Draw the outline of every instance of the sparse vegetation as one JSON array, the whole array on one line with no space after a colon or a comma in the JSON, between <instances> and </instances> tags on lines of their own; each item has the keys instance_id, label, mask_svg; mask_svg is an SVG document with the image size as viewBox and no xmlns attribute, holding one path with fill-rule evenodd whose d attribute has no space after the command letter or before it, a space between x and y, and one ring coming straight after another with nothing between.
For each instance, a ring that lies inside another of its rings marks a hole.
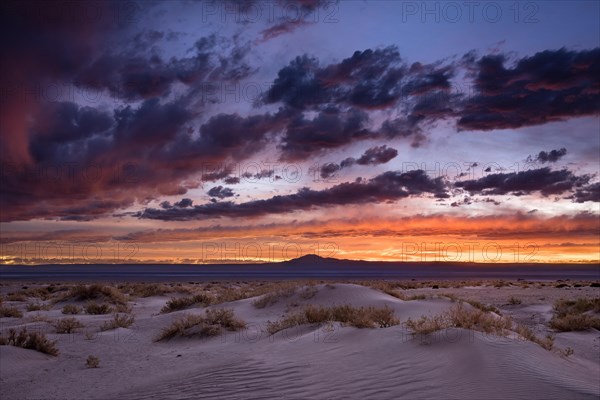
<instances>
[{"instance_id":1,"label":"sparse vegetation","mask_svg":"<svg viewBox=\"0 0 600 400\"><path fill-rule=\"evenodd\" d=\"M112 320L106 322L102 325L101 330L103 331L110 330L118 328L127 328L133 324L135 320L134 316L123 314L115 314Z\"/></svg>"},{"instance_id":2,"label":"sparse vegetation","mask_svg":"<svg viewBox=\"0 0 600 400\"><path fill-rule=\"evenodd\" d=\"M68 318L64 318L57 320L54 324L57 333L62 333L69 334L75 332L76 330L84 327L84 325L74 317L70 317Z\"/></svg>"},{"instance_id":3,"label":"sparse vegetation","mask_svg":"<svg viewBox=\"0 0 600 400\"><path fill-rule=\"evenodd\" d=\"M23 302L27 300L26 296L20 293L8 293L6 296L6 300L8 301Z\"/></svg>"},{"instance_id":4,"label":"sparse vegetation","mask_svg":"<svg viewBox=\"0 0 600 400\"><path fill-rule=\"evenodd\" d=\"M195 315L187 315L175 321L161 332L155 340L158 341L167 340L176 337L188 337L195 336L204 337L215 336L221 333L223 328L230 331L236 331L245 327L245 323L235 317L233 310L229 309L214 309L210 310L206 310L205 316Z\"/></svg>"},{"instance_id":5,"label":"sparse vegetation","mask_svg":"<svg viewBox=\"0 0 600 400\"><path fill-rule=\"evenodd\" d=\"M580 331L592 328L600 330L600 317L590 313L600 313L600 298L589 299L581 298L576 300L560 300L555 303L553 308L554 314L550 322L550 327L561 332L570 331Z\"/></svg>"},{"instance_id":6,"label":"sparse vegetation","mask_svg":"<svg viewBox=\"0 0 600 400\"><path fill-rule=\"evenodd\" d=\"M108 314L112 312L113 312L113 308L109 305L104 303L88 302L86 304L84 308L86 313L88 314L95 315L101 315Z\"/></svg>"},{"instance_id":7,"label":"sparse vegetation","mask_svg":"<svg viewBox=\"0 0 600 400\"><path fill-rule=\"evenodd\" d=\"M115 304L126 304L127 300L126 296L114 287L96 284L90 285L78 285L71 287L69 291L59 301L73 300L78 301L101 300Z\"/></svg>"},{"instance_id":8,"label":"sparse vegetation","mask_svg":"<svg viewBox=\"0 0 600 400\"><path fill-rule=\"evenodd\" d=\"M273 305L283 298L287 298L291 296L295 293L295 287L289 287L267 293L263 295L259 298L253 301L252 303L255 307L261 309Z\"/></svg>"},{"instance_id":9,"label":"sparse vegetation","mask_svg":"<svg viewBox=\"0 0 600 400\"><path fill-rule=\"evenodd\" d=\"M468 329L495 334L499 336L506 336L507 331L511 329L512 325L512 320L507 317L498 317L478 309L472 310L467 309L461 304L457 304L450 309L447 313L430 317L424 316L417 320L410 319L406 322L406 326L415 334L427 335L438 330L445 329L452 327Z\"/></svg>"},{"instance_id":10,"label":"sparse vegetation","mask_svg":"<svg viewBox=\"0 0 600 400\"><path fill-rule=\"evenodd\" d=\"M82 310L81 308L76 305L72 304L68 304L64 306L62 310L62 314L72 314L70 315L80 314Z\"/></svg>"},{"instance_id":11,"label":"sparse vegetation","mask_svg":"<svg viewBox=\"0 0 600 400\"><path fill-rule=\"evenodd\" d=\"M307 305L303 310L289 315L279 321L273 322L269 322L267 326L267 332L272 335L279 331L295 326L305 324L319 324L331 322L338 322L359 328L389 327L399 324L399 320L395 317L393 309L387 306L381 308L377 308L372 306L366 307L354 307L347 305L334 306L329 308L321 306Z\"/></svg>"},{"instance_id":12,"label":"sparse vegetation","mask_svg":"<svg viewBox=\"0 0 600 400\"><path fill-rule=\"evenodd\" d=\"M26 307L26 309L28 312L44 310L45 311L47 311L51 309L51 305L47 304L33 303L28 303Z\"/></svg>"},{"instance_id":13,"label":"sparse vegetation","mask_svg":"<svg viewBox=\"0 0 600 400\"><path fill-rule=\"evenodd\" d=\"M10 345L27 349L31 349L40 352L54 356L58 355L58 350L56 346L56 342L48 340L46 336L42 333L34 332L28 332L26 328L21 329L17 334L16 330L11 328L8 333L8 336L0 335L0 345Z\"/></svg>"},{"instance_id":14,"label":"sparse vegetation","mask_svg":"<svg viewBox=\"0 0 600 400\"><path fill-rule=\"evenodd\" d=\"M17 308L3 305L0 305L0 317L6 317L19 318L23 317L23 313L18 309Z\"/></svg>"},{"instance_id":15,"label":"sparse vegetation","mask_svg":"<svg viewBox=\"0 0 600 400\"><path fill-rule=\"evenodd\" d=\"M310 285L305 288L299 293L300 298L307 300L312 298L318 293L318 289L315 285Z\"/></svg>"},{"instance_id":16,"label":"sparse vegetation","mask_svg":"<svg viewBox=\"0 0 600 400\"><path fill-rule=\"evenodd\" d=\"M521 299L516 298L512 296L511 296L508 301L508 304L511 305L520 305L522 303Z\"/></svg>"},{"instance_id":17,"label":"sparse vegetation","mask_svg":"<svg viewBox=\"0 0 600 400\"><path fill-rule=\"evenodd\" d=\"M100 362L99 358L92 355L89 355L86 360L86 364L87 368L98 368Z\"/></svg>"},{"instance_id":18,"label":"sparse vegetation","mask_svg":"<svg viewBox=\"0 0 600 400\"><path fill-rule=\"evenodd\" d=\"M524 338L532 342L536 343L542 347L547 350L552 350L554 343L554 338L551 334L542 339L537 337L533 331L529 328L518 324L515 328L515 332Z\"/></svg>"},{"instance_id":19,"label":"sparse vegetation","mask_svg":"<svg viewBox=\"0 0 600 400\"><path fill-rule=\"evenodd\" d=\"M198 304L205 306L210 305L213 298L206 294L198 294L193 296L187 297L175 298L171 298L160 311L162 313L167 313L182 310Z\"/></svg>"}]
</instances>

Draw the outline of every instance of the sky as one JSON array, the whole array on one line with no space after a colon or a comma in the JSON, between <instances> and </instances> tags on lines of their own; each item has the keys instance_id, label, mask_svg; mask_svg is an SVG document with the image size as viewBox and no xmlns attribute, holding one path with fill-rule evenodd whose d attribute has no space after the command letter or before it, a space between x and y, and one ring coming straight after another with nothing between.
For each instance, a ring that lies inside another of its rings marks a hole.
<instances>
[{"instance_id":1,"label":"sky","mask_svg":"<svg viewBox=\"0 0 600 400\"><path fill-rule=\"evenodd\" d=\"M215 263L274 262L310 254L347 259L409 261L580 263L600 261L600 3L596 1L437 2L292 0L250 1L179 1L3 2L1 7L0 124L0 261L5 264L80 263Z\"/></svg>"}]
</instances>

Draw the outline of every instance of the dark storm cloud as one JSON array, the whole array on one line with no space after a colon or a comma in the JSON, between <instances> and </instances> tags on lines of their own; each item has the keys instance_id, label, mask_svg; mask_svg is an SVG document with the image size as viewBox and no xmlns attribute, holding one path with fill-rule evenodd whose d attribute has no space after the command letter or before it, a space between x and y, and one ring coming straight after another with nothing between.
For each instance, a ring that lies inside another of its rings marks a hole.
<instances>
[{"instance_id":1,"label":"dark storm cloud","mask_svg":"<svg viewBox=\"0 0 600 400\"><path fill-rule=\"evenodd\" d=\"M369 180L359 179L353 182L342 183L323 190L314 190L307 188L300 189L297 193L289 195L278 195L265 200L256 200L238 204L231 202L221 202L198 205L184 209L165 209L147 208L143 211L136 214L139 218L177 221L224 217L254 217L271 214L278 214L323 207L328 207L357 204L370 204L400 200L412 196L419 196L432 195L437 198L447 198L446 183L440 178L431 179L422 169L408 172L390 171L379 175Z\"/></svg>"},{"instance_id":2,"label":"dark storm cloud","mask_svg":"<svg viewBox=\"0 0 600 400\"><path fill-rule=\"evenodd\" d=\"M382 164L386 163L397 156L398 152L396 149L388 147L385 145L381 145L383 146L374 147L367 150L365 152L361 157L356 160L356 163L360 165L373 165Z\"/></svg>"},{"instance_id":3,"label":"dark storm cloud","mask_svg":"<svg viewBox=\"0 0 600 400\"><path fill-rule=\"evenodd\" d=\"M401 87L400 83L405 71L405 67L401 60L398 50L394 46L383 49L357 51L349 58L343 60L339 63L321 67L317 59L306 55L297 57L287 66L280 70L276 79L264 98L265 103L282 102L290 107L301 109L318 106L329 103L342 104L368 109L389 107L399 99L401 94Z\"/></svg>"},{"instance_id":4,"label":"dark storm cloud","mask_svg":"<svg viewBox=\"0 0 600 400\"><path fill-rule=\"evenodd\" d=\"M106 52L80 70L75 79L75 83L79 86L95 89L107 89L113 97L129 100L136 100L170 95L171 87L176 83L186 84L193 91L206 90L206 82L222 82L235 81L245 77L253 70L245 61L245 57L250 48L246 45L240 45L230 41L224 41L214 34L197 40L191 50L193 56L182 58L172 58L166 61L156 54L147 54L147 46L141 46L135 49L138 53L129 49L123 50L119 53L114 52ZM226 44L230 54L223 54L223 48Z\"/></svg>"},{"instance_id":5,"label":"dark storm cloud","mask_svg":"<svg viewBox=\"0 0 600 400\"><path fill-rule=\"evenodd\" d=\"M529 170L516 173L500 173L490 174L479 179L456 182L454 186L464 189L473 195L477 194L488 195L504 195L508 194L523 195L539 192L544 196L563 194L579 188L588 183L591 178L589 175L575 176L572 172L565 169L554 171L547 167Z\"/></svg>"},{"instance_id":6,"label":"dark storm cloud","mask_svg":"<svg viewBox=\"0 0 600 400\"><path fill-rule=\"evenodd\" d=\"M535 159L535 161L536 161L543 163L547 163L545 162L552 163L556 162L560 159L567 154L567 150L564 148L563 148L556 150L552 150L548 152L544 151L539 152Z\"/></svg>"},{"instance_id":7,"label":"dark storm cloud","mask_svg":"<svg viewBox=\"0 0 600 400\"><path fill-rule=\"evenodd\" d=\"M320 153L358 141L375 138L378 134L367 129L368 116L365 112L355 109L345 112L335 108L328 108L317 115L314 119L310 120L301 115L293 119L287 126L282 138L281 151L283 160L290 161L303 160Z\"/></svg>"},{"instance_id":8,"label":"dark storm cloud","mask_svg":"<svg viewBox=\"0 0 600 400\"><path fill-rule=\"evenodd\" d=\"M465 103L457 128L464 130L485 130L515 128L542 124L578 116L592 115L600 111L600 48L580 51L571 51L563 48L559 50L547 50L519 60L511 67L506 67L507 59L504 55L487 55L478 60L473 68L476 72L475 81L476 95Z\"/></svg>"},{"instance_id":9,"label":"dark storm cloud","mask_svg":"<svg viewBox=\"0 0 600 400\"><path fill-rule=\"evenodd\" d=\"M600 183L594 183L576 190L574 194L571 198L578 203L582 203L590 201L593 202L600 202Z\"/></svg>"},{"instance_id":10,"label":"dark storm cloud","mask_svg":"<svg viewBox=\"0 0 600 400\"><path fill-rule=\"evenodd\" d=\"M357 159L349 157L341 161L340 164L334 163L327 163L320 167L320 176L325 179L333 176L341 169L353 166L354 164L363 165L373 165L384 164L397 156L398 152L396 149L388 147L385 145L373 147L368 149Z\"/></svg>"},{"instance_id":11,"label":"dark storm cloud","mask_svg":"<svg viewBox=\"0 0 600 400\"><path fill-rule=\"evenodd\" d=\"M217 186L212 188L206 193L211 197L217 198L221 199L234 196L234 193L232 189L221 186Z\"/></svg>"}]
</instances>

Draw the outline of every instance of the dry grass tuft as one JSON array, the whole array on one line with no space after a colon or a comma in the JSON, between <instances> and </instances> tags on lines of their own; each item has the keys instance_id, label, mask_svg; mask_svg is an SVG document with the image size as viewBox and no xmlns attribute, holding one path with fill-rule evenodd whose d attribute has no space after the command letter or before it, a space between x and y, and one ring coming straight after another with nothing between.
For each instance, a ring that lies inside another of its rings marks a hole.
<instances>
[{"instance_id":1,"label":"dry grass tuft","mask_svg":"<svg viewBox=\"0 0 600 400\"><path fill-rule=\"evenodd\" d=\"M494 334L500 336L506 336L508 331L512 328L512 319L508 317L498 317L482 311L478 309L472 310L466 309L461 303L452 307L447 313L431 317L423 316L417 321L409 319L405 325L415 334L427 335L433 332L452 327L468 329Z\"/></svg>"},{"instance_id":2,"label":"dry grass tuft","mask_svg":"<svg viewBox=\"0 0 600 400\"><path fill-rule=\"evenodd\" d=\"M537 337L533 331L529 328L521 325L517 325L514 331L524 338L532 342L536 343L542 347L547 350L552 350L554 343L554 336L548 335L542 339Z\"/></svg>"},{"instance_id":3,"label":"dry grass tuft","mask_svg":"<svg viewBox=\"0 0 600 400\"><path fill-rule=\"evenodd\" d=\"M161 332L155 340L156 341L168 340L174 337L189 337L193 336L206 337L219 335L223 329L231 331L236 331L245 327L246 323L236 318L232 309L213 309L207 310L205 316L193 315L187 315L175 321Z\"/></svg>"},{"instance_id":4,"label":"dry grass tuft","mask_svg":"<svg viewBox=\"0 0 600 400\"><path fill-rule=\"evenodd\" d=\"M127 304L127 297L117 289L114 287L96 284L90 285L77 285L70 288L70 289L59 301L73 300L77 301L100 300L109 302L115 304Z\"/></svg>"},{"instance_id":5,"label":"dry grass tuft","mask_svg":"<svg viewBox=\"0 0 600 400\"><path fill-rule=\"evenodd\" d=\"M87 314L96 315L104 315L113 312L113 308L110 305L103 303L102 304L90 301L86 303L84 307L85 311Z\"/></svg>"},{"instance_id":6,"label":"dry grass tuft","mask_svg":"<svg viewBox=\"0 0 600 400\"><path fill-rule=\"evenodd\" d=\"M22 328L18 333L13 329L9 329L8 336L0 335L0 345L10 345L27 349L31 349L40 352L54 356L58 356L58 350L56 346L56 342L48 340L46 336L42 333L34 332L28 332L26 328Z\"/></svg>"},{"instance_id":7,"label":"dry grass tuft","mask_svg":"<svg viewBox=\"0 0 600 400\"><path fill-rule=\"evenodd\" d=\"M64 306L62 310L62 314L72 314L70 315L80 314L82 311L82 309L76 305L72 304L68 304Z\"/></svg>"},{"instance_id":8,"label":"dry grass tuft","mask_svg":"<svg viewBox=\"0 0 600 400\"><path fill-rule=\"evenodd\" d=\"M272 335L282 330L295 326L306 324L321 324L331 322L338 322L359 328L372 328L377 327L384 328L400 324L399 320L395 317L393 309L387 306L381 308L377 308L372 306L366 307L353 307L349 305L334 306L329 308L321 306L308 305L298 312L289 315L279 321L273 322L269 321L267 325L267 332Z\"/></svg>"},{"instance_id":9,"label":"dry grass tuft","mask_svg":"<svg viewBox=\"0 0 600 400\"><path fill-rule=\"evenodd\" d=\"M168 313L185 309L198 304L205 306L210 305L212 301L212 297L206 294L198 294L193 296L187 297L175 298L171 298L163 307L160 312L163 313Z\"/></svg>"},{"instance_id":10,"label":"dry grass tuft","mask_svg":"<svg viewBox=\"0 0 600 400\"><path fill-rule=\"evenodd\" d=\"M106 322L100 327L101 331L105 331L120 328L127 328L131 326L135 321L134 316L123 314L115 314L112 320Z\"/></svg>"},{"instance_id":11,"label":"dry grass tuft","mask_svg":"<svg viewBox=\"0 0 600 400\"><path fill-rule=\"evenodd\" d=\"M65 318L57 320L54 324L57 333L64 333L69 334L74 332L79 329L84 327L84 325L74 317L68 317L70 318Z\"/></svg>"},{"instance_id":12,"label":"dry grass tuft","mask_svg":"<svg viewBox=\"0 0 600 400\"><path fill-rule=\"evenodd\" d=\"M92 355L89 355L86 360L86 367L89 368L98 368L100 362L99 358Z\"/></svg>"},{"instance_id":13,"label":"dry grass tuft","mask_svg":"<svg viewBox=\"0 0 600 400\"><path fill-rule=\"evenodd\" d=\"M0 317L6 317L19 318L23 317L23 313L18 309L14 307L6 306L2 305L1 307L0 305Z\"/></svg>"},{"instance_id":14,"label":"dry grass tuft","mask_svg":"<svg viewBox=\"0 0 600 400\"><path fill-rule=\"evenodd\" d=\"M508 301L508 304L511 305L520 305L522 302L522 300L511 296Z\"/></svg>"},{"instance_id":15,"label":"dry grass tuft","mask_svg":"<svg viewBox=\"0 0 600 400\"><path fill-rule=\"evenodd\" d=\"M590 313L600 313L600 298L587 299L581 298L576 300L559 300L554 305L554 315L550 322L550 327L561 332L570 331L580 331L592 328L600 330L600 318Z\"/></svg>"},{"instance_id":16,"label":"dry grass tuft","mask_svg":"<svg viewBox=\"0 0 600 400\"><path fill-rule=\"evenodd\" d=\"M46 311L50 310L52 306L49 304L32 303L28 303L26 307L26 311L30 312L35 311L42 311L40 310Z\"/></svg>"},{"instance_id":17,"label":"dry grass tuft","mask_svg":"<svg viewBox=\"0 0 600 400\"><path fill-rule=\"evenodd\" d=\"M253 306L260 309L276 304L279 300L290 297L295 293L295 287L287 287L271 292L265 294L260 297L252 302Z\"/></svg>"}]
</instances>

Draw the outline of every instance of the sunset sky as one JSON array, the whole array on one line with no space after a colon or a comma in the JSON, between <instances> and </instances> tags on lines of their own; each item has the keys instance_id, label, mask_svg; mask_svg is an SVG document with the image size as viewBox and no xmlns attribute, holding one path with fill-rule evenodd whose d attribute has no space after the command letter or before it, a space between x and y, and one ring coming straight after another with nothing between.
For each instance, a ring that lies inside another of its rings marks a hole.
<instances>
[{"instance_id":1,"label":"sunset sky","mask_svg":"<svg viewBox=\"0 0 600 400\"><path fill-rule=\"evenodd\" d=\"M278 261L312 253L335 258L398 261L557 262L598 262L600 241L600 3L596 1L481 2L471 7L462 2L348 1L210 1L153 2L1 2L0 206L2 262L9 264L129 262L194 263Z\"/></svg>"}]
</instances>

